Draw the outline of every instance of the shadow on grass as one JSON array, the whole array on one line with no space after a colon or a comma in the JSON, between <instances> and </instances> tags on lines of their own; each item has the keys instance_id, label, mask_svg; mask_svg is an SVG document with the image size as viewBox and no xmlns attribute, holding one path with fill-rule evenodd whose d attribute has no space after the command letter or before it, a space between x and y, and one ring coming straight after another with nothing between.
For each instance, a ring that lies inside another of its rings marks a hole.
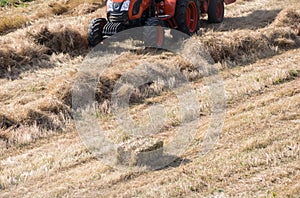
<instances>
[{"instance_id":1,"label":"shadow on grass","mask_svg":"<svg viewBox=\"0 0 300 198\"><path fill-rule=\"evenodd\" d=\"M277 10L256 10L246 16L236 17L226 17L226 13L225 12L225 17L223 23L217 24L210 24L205 20L201 20L202 27L215 30L216 31L224 31L237 30L246 29L255 30L266 27L267 26L274 21L274 20L278 14L281 10L279 9L275 9Z\"/></svg>"},{"instance_id":2,"label":"shadow on grass","mask_svg":"<svg viewBox=\"0 0 300 198\"><path fill-rule=\"evenodd\" d=\"M139 164L138 162L138 166L143 166L150 170L163 170L165 169L179 167L179 166L187 164L191 162L191 160L183 158L177 157L179 156L173 155L163 154L162 156L158 157L155 159L143 161L142 160Z\"/></svg>"}]
</instances>

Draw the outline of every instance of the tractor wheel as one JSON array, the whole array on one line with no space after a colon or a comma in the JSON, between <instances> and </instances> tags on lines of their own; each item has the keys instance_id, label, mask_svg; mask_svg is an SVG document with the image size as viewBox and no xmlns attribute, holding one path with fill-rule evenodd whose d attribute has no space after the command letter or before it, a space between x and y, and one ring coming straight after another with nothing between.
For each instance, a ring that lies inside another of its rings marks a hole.
<instances>
[{"instance_id":1,"label":"tractor wheel","mask_svg":"<svg viewBox=\"0 0 300 198\"><path fill-rule=\"evenodd\" d=\"M183 32L189 35L191 35L197 32L199 28L199 19L200 15L199 2L198 0L177 0L176 8L175 13L175 19L177 23L178 27L178 30Z\"/></svg>"},{"instance_id":2,"label":"tractor wheel","mask_svg":"<svg viewBox=\"0 0 300 198\"><path fill-rule=\"evenodd\" d=\"M102 35L102 31L104 26L107 22L106 19L102 18L96 18L91 21L88 27L88 42L90 47L94 47L95 46L103 40Z\"/></svg>"},{"instance_id":3,"label":"tractor wheel","mask_svg":"<svg viewBox=\"0 0 300 198\"><path fill-rule=\"evenodd\" d=\"M223 21L224 17L224 4L223 0L211 0L209 1L208 14L208 21L211 23L221 23Z\"/></svg>"},{"instance_id":4,"label":"tractor wheel","mask_svg":"<svg viewBox=\"0 0 300 198\"><path fill-rule=\"evenodd\" d=\"M163 23L159 18L155 17L147 19L147 20L145 24L143 35L144 34L145 47L151 47L160 48L163 46L164 40L164 36Z\"/></svg>"}]
</instances>

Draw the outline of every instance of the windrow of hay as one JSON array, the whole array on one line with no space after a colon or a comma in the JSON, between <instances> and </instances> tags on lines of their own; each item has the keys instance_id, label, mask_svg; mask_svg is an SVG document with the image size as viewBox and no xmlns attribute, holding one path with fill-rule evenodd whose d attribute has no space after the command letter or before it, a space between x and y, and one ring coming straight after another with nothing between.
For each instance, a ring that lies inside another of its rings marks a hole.
<instances>
[{"instance_id":1,"label":"windrow of hay","mask_svg":"<svg viewBox=\"0 0 300 198\"><path fill-rule=\"evenodd\" d=\"M79 15L91 13L95 11L99 8L102 7L102 4L97 1L99 3L93 3L92 1L89 3L85 3L81 1L76 3L74 3L66 1L59 1L57 2L52 2L47 5L47 9L42 12L36 12L35 14L35 18L39 18L44 17L55 15L69 15L67 14L76 15L74 14Z\"/></svg>"},{"instance_id":2,"label":"windrow of hay","mask_svg":"<svg viewBox=\"0 0 300 198\"><path fill-rule=\"evenodd\" d=\"M32 142L38 138L47 136L55 131L55 133L65 131L72 116L70 108L72 97L63 94L68 94L72 92L67 92L72 85L64 83L68 80L72 81L72 75L69 80L64 73L72 70L74 64L78 64L82 60L82 56L88 52L86 38L79 33L85 28L72 17L67 23L60 24L61 20L57 18L58 24L46 24L42 21L31 26L15 32L10 35L6 35L1 38L0 57L0 78L6 78L14 81L7 81L7 84L15 84L21 87L20 93L15 88L9 96L10 101L1 100L1 107L4 113L0 118L0 134L3 140L8 141L7 146L13 146ZM50 75L56 75L63 76L63 84L55 93L48 81L61 85L58 78ZM62 69L54 69L48 76L44 71L45 68L50 68L62 65L67 68ZM36 75L27 71L39 70ZM88 20L84 17L81 17L77 20L82 21ZM46 78L41 80L40 74ZM72 65L71 68L67 67L68 63ZM28 80L34 82L29 84ZM37 83L34 78L38 78ZM24 85L20 84L24 81ZM21 86L27 86L26 88Z\"/></svg>"},{"instance_id":3,"label":"windrow of hay","mask_svg":"<svg viewBox=\"0 0 300 198\"><path fill-rule=\"evenodd\" d=\"M45 136L52 131L56 131L57 132L65 130L72 116L70 108L66 105L62 103L57 99L50 97L45 97L22 106L23 105L15 106L14 108L18 109L10 118L5 115L0 115L0 138L1 138L9 142L10 146L12 144L29 143L37 138ZM22 130L24 134L20 133ZM25 142L24 137L26 140ZM26 128L27 132L25 130Z\"/></svg>"},{"instance_id":4,"label":"windrow of hay","mask_svg":"<svg viewBox=\"0 0 300 198\"><path fill-rule=\"evenodd\" d=\"M266 58L286 50L300 47L300 40L299 36L300 28L300 14L299 10L289 8L281 11L272 24L265 28L258 31L248 30L238 30L233 32L219 33L214 33L208 34L200 38L207 47L208 50L215 62L227 63L232 66L253 62L261 58Z\"/></svg>"},{"instance_id":5,"label":"windrow of hay","mask_svg":"<svg viewBox=\"0 0 300 198\"><path fill-rule=\"evenodd\" d=\"M55 2L51 3L47 5L50 7L50 12L54 14L55 15L60 15L68 11L68 9L65 5Z\"/></svg>"},{"instance_id":6,"label":"windrow of hay","mask_svg":"<svg viewBox=\"0 0 300 198\"><path fill-rule=\"evenodd\" d=\"M55 30L50 30L44 26L39 29L33 32L28 32L28 36L19 45L15 45L13 48L11 44L3 44L0 48L0 78L16 79L22 72L29 70L33 70L36 68L47 68L55 66L50 57L54 54L64 53L69 55L71 57L79 56L86 53L87 47L86 39L77 31L67 27L61 27L61 29Z\"/></svg>"},{"instance_id":7,"label":"windrow of hay","mask_svg":"<svg viewBox=\"0 0 300 198\"><path fill-rule=\"evenodd\" d=\"M87 43L85 38L77 31L67 27L61 27L57 30L53 30L51 31L45 26L41 28L36 32L30 33L28 33L33 39L35 43L44 46L48 49L49 53L68 53L72 56L74 56L78 55L82 53L82 50L87 48Z\"/></svg>"},{"instance_id":8,"label":"windrow of hay","mask_svg":"<svg viewBox=\"0 0 300 198\"><path fill-rule=\"evenodd\" d=\"M34 64L36 67L36 63L40 62L47 61L49 60L49 56L47 54L47 50L45 47L37 45L31 44L33 45L20 47L17 49L13 49L10 47L6 45L2 45L0 48L0 78L6 78L13 79L17 78L20 73L27 70L32 69ZM41 67L49 67L50 63L48 61L48 64L40 64Z\"/></svg>"},{"instance_id":9,"label":"windrow of hay","mask_svg":"<svg viewBox=\"0 0 300 198\"><path fill-rule=\"evenodd\" d=\"M1 16L0 25L0 34L1 34L8 31L9 30L19 28L23 25L28 21L28 18L24 16L20 15L16 15L14 16Z\"/></svg>"},{"instance_id":10,"label":"windrow of hay","mask_svg":"<svg viewBox=\"0 0 300 198\"><path fill-rule=\"evenodd\" d=\"M65 1L51 2L46 5L47 9L42 12L39 12L39 11L35 13L35 18L45 17L55 15L81 15L91 13L104 6L103 1L95 0L87 0L83 1L77 0L67 0Z\"/></svg>"},{"instance_id":11,"label":"windrow of hay","mask_svg":"<svg viewBox=\"0 0 300 198\"><path fill-rule=\"evenodd\" d=\"M87 95L86 90L95 89L95 99L99 107L99 111L105 114L110 112L111 104L113 93L117 91L120 96L118 97L126 97L130 95L129 102L131 104L135 104L143 102L146 99L151 97L160 95L164 91L169 90L189 80L195 80L204 76L201 72L191 64L180 56L167 52L163 52L156 54L154 49L153 51L147 49L147 54L138 54L131 52L124 53L110 64L101 75L96 72L86 73L82 72L77 74L76 79L69 79L70 82L61 84L58 88L54 89L53 94L67 105L72 106L72 95L74 91L79 91L83 96ZM71 87L75 80L82 83L82 85L87 87ZM143 81L143 83L136 85L138 81ZM105 62L105 57L102 57L102 61ZM90 79L95 79L90 83ZM125 86L127 90L122 90Z\"/></svg>"},{"instance_id":12,"label":"windrow of hay","mask_svg":"<svg viewBox=\"0 0 300 198\"><path fill-rule=\"evenodd\" d=\"M290 27L294 29L299 29L300 18L300 14L299 10L296 9L298 8L289 8L282 10L277 16L275 20L270 26L271 27Z\"/></svg>"},{"instance_id":13,"label":"windrow of hay","mask_svg":"<svg viewBox=\"0 0 300 198\"><path fill-rule=\"evenodd\" d=\"M105 5L102 0L87 0L83 1L77 0L61 0L56 2L52 1L37 1L33 3L27 4L26 2L26 6L21 6L0 9L0 13L1 17L0 24L0 34L6 34L23 26L29 25L33 22L40 20L41 18L45 18L50 17L54 15L66 15L70 16L71 15L82 16L82 15L94 12ZM14 0L8 1L2 0L0 3L0 8L1 8L1 2L3 2L7 5L12 6L19 4L23 5L24 1L18 0Z\"/></svg>"},{"instance_id":14,"label":"windrow of hay","mask_svg":"<svg viewBox=\"0 0 300 198\"><path fill-rule=\"evenodd\" d=\"M293 9L286 9L280 13L274 22L269 26L259 31L249 31L245 30L225 33L220 34L205 35L201 40L208 44L208 48L214 60L219 62L228 61L232 63L239 64L251 61L260 58L274 55L279 51L299 46L298 38L299 30L299 23L296 24L291 21L299 22L299 12ZM44 63L50 63L49 59L53 55L64 53L68 54L73 57L83 54L87 51L87 47L86 38L78 31L72 28L63 25L54 27L43 26L29 31L27 40L32 43L31 47L25 46L18 47L18 50L7 48L0 48L0 66L2 78L14 75L21 72L28 67L38 67L42 64L36 62L44 59ZM133 70L140 63L136 60L146 59L153 64L152 70L157 78L154 80L134 89L129 102L136 103L142 102L145 98L158 95L163 91L170 88L170 84L174 83L170 76L164 80L163 76L173 74L171 70L179 71L189 79L195 80L201 76L193 66L175 56L155 54L135 54L131 52L124 55L123 60L136 59L130 63L124 63L128 61L117 61L111 65L112 75L105 75L98 78L96 90L96 99L99 105L99 110L105 113L110 111L110 104L112 93L117 82L123 74L129 70ZM58 84L56 88L52 89L49 94L54 98L47 98L32 102L22 106L18 109L12 119L21 125L36 126L42 129L53 130L61 130L64 126L65 121L71 118L72 97L74 77L70 77L68 80ZM138 72L133 75L144 75Z\"/></svg>"},{"instance_id":15,"label":"windrow of hay","mask_svg":"<svg viewBox=\"0 0 300 198\"><path fill-rule=\"evenodd\" d=\"M65 0L66 5L67 5L71 8L75 8L79 6L79 5L82 6L82 4L88 4L101 5L105 5L105 2L107 1L103 0Z\"/></svg>"},{"instance_id":16,"label":"windrow of hay","mask_svg":"<svg viewBox=\"0 0 300 198\"><path fill-rule=\"evenodd\" d=\"M8 117L8 116L1 114L0 115L0 129L6 129L17 124L17 122L13 119Z\"/></svg>"},{"instance_id":17,"label":"windrow of hay","mask_svg":"<svg viewBox=\"0 0 300 198\"><path fill-rule=\"evenodd\" d=\"M76 7L69 11L73 15L78 15L76 16L86 14L94 12L98 9L102 7L104 5L101 3L93 3L91 4L87 3L83 3L85 4L81 4L81 5Z\"/></svg>"},{"instance_id":18,"label":"windrow of hay","mask_svg":"<svg viewBox=\"0 0 300 198\"><path fill-rule=\"evenodd\" d=\"M71 111L68 106L62 103L57 99L50 96L48 97L42 98L36 101L33 101L25 105L16 113L15 118L18 122L24 125L31 125L35 124L40 127L43 128L55 130L60 130L64 127L65 121L71 117Z\"/></svg>"}]
</instances>

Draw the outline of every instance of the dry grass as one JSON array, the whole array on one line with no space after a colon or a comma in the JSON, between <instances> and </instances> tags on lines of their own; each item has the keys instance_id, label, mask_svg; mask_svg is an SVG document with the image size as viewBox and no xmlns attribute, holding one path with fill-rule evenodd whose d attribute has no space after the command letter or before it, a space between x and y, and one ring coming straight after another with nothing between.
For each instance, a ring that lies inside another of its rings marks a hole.
<instances>
[{"instance_id":1,"label":"dry grass","mask_svg":"<svg viewBox=\"0 0 300 198\"><path fill-rule=\"evenodd\" d=\"M33 33L29 33L29 34L33 39L35 43L46 47L48 51L46 52L49 53L69 53L70 55L74 55L74 56L79 54L82 53L82 49L86 49L87 45L86 38L82 36L79 32L69 28L65 27L63 27L59 30L58 31L54 30L50 31L47 27L43 27L37 31Z\"/></svg>"},{"instance_id":2,"label":"dry grass","mask_svg":"<svg viewBox=\"0 0 300 198\"><path fill-rule=\"evenodd\" d=\"M46 59L46 60L50 58L48 56L44 56L46 53L46 49L41 46L31 45L30 47L26 48L21 48L17 51L5 46L1 46L0 51L1 58L0 59L0 70L1 72L0 77L2 78L15 79L15 76L19 76L17 75L23 70L27 67L23 66L26 65L30 63L30 62L34 62L38 57L41 60Z\"/></svg>"},{"instance_id":3,"label":"dry grass","mask_svg":"<svg viewBox=\"0 0 300 198\"><path fill-rule=\"evenodd\" d=\"M0 78L4 78L15 79L24 71L34 69L31 65L35 64L35 67L45 68L54 66L51 59L53 54L58 54L63 53L68 55L72 59L82 54L86 53L87 47L86 37L81 35L77 30L72 29L65 26L61 26L58 30L50 30L46 27L42 26L33 31L28 31L26 36L25 34L19 35L23 38L20 41L21 45L19 46L17 50L13 47L12 48L13 43L5 44L0 47L0 72ZM15 42L15 40L11 42Z\"/></svg>"},{"instance_id":4,"label":"dry grass","mask_svg":"<svg viewBox=\"0 0 300 198\"><path fill-rule=\"evenodd\" d=\"M56 15L63 15L61 14L70 15L74 15L78 16L94 12L99 8L104 7L102 1L92 0L81 1L73 0L68 1L60 1L56 2L48 1L36 1L36 3L31 3L25 7L14 7L10 9L6 8L0 11L1 16L0 27L0 34L5 34L18 28L22 27L22 26L38 20ZM10 4L13 4L20 1L15 1Z\"/></svg>"},{"instance_id":5,"label":"dry grass","mask_svg":"<svg viewBox=\"0 0 300 198\"><path fill-rule=\"evenodd\" d=\"M248 104L241 104L234 108L229 109L229 113L236 114L226 124L223 134L217 146L216 150L203 158L198 159L198 153L197 146L187 154L194 161L178 168L171 168L154 172L145 173L141 172L124 172L104 167L99 163L90 160L91 156L79 144L79 140L68 137L61 138L50 145L41 145L30 150L27 155L19 155L1 162L15 172L3 171L3 175L9 175L8 178L2 178L1 183L6 196L8 192L18 195L18 187L11 187L16 185L25 187L27 194L34 194L38 188L44 196L51 196L58 193L62 196L78 194L88 196L92 196L100 192L105 196L117 196L121 194L125 196L153 197L162 196L170 197L189 196L221 195L223 193L228 196L250 196L271 194L275 193L279 196L289 195L293 197L297 191L297 183L291 184L293 187L285 191L281 191L282 182L289 184L289 180L283 179L288 176L290 180L297 181L298 166L297 159L300 150L294 142L297 137L297 128L293 131L284 127L280 121L281 116L298 107L297 94L291 97L281 97L277 95L277 91L288 92L285 84L274 89L269 94L265 94L250 102L256 101L265 108L253 109L238 113L240 108L245 108ZM259 128L260 134L249 128L249 122L238 123L240 115L254 122L263 123ZM265 116L275 108L280 108L295 101L293 106L280 112L279 116L269 118ZM271 97L277 100L271 105L267 102ZM298 81L294 81L287 85L297 87ZM277 123L270 128L267 120ZM55 183L48 183L49 179L55 179ZM41 182L32 184L37 178ZM17 189L13 192L4 189ZM50 151L46 155L44 149ZM73 177L65 177L70 173ZM258 181L260 188L256 188ZM50 184L52 190L48 191ZM47 174L47 178L41 178ZM281 163L286 165L280 167ZM62 172L57 175L57 171ZM275 168L276 173L272 172ZM255 146L260 144L264 146ZM39 156L38 160L35 156Z\"/></svg>"},{"instance_id":6,"label":"dry grass","mask_svg":"<svg viewBox=\"0 0 300 198\"><path fill-rule=\"evenodd\" d=\"M83 0L85 1L79 0L65 0L66 5L67 5L71 8L75 8L79 6L80 5L82 6L84 4L98 4L103 5L105 2L102 0Z\"/></svg>"},{"instance_id":7,"label":"dry grass","mask_svg":"<svg viewBox=\"0 0 300 198\"><path fill-rule=\"evenodd\" d=\"M207 33L198 39L208 43L210 52L216 61L233 65L239 64L244 67L227 68L226 64L219 64L224 81L227 98L227 118L222 132L214 150L205 156L199 156L199 149L209 123L210 102L203 77L188 62L167 52L127 52L113 62L102 78L98 79L97 100L99 104L99 121L105 129L114 131L112 140L122 142L128 138L128 133L115 129L115 117L110 114L109 100L116 81L126 72L131 71L142 61L151 62L153 68L160 68L157 73L164 69L177 69L190 79L192 88L198 93L197 98L200 102L201 125L191 146L182 156L190 160L176 162L171 167L152 172L121 170L105 166L96 160L92 154L85 148L70 122L71 118L72 90L74 81L84 77L77 74L78 65L83 59L81 55L86 53L85 25L94 15L88 14L100 5L84 4L87 9L81 9L80 1L57 2L57 13L64 16L42 19L27 27L1 37L0 58L1 79L0 100L0 197L24 196L61 197L65 196L110 197L182 197L227 196L253 197L262 196L295 197L299 195L299 176L300 172L299 123L300 115L299 92L300 55L299 46L299 11L294 9L284 9L269 26L254 31L240 30ZM165 82L154 82L135 90L130 111L134 121L139 124L148 123L147 110L153 104L163 104L169 113L159 137L167 141L181 125L177 107L178 100L168 89ZM245 9L245 5L260 4L258 0L238 2L233 11ZM74 13L81 13L85 16L71 17ZM273 5L274 1L265 1Z\"/></svg>"},{"instance_id":8,"label":"dry grass","mask_svg":"<svg viewBox=\"0 0 300 198\"><path fill-rule=\"evenodd\" d=\"M294 8L287 8L280 12L273 23L266 27L258 31L248 30L239 30L231 32L221 33L209 33L200 38L207 46L208 50L215 61L225 63L231 66L244 64L256 61L256 60L272 56L281 52L292 48L296 48L300 46L299 32L300 28L300 15L299 11Z\"/></svg>"},{"instance_id":9,"label":"dry grass","mask_svg":"<svg viewBox=\"0 0 300 198\"><path fill-rule=\"evenodd\" d=\"M83 1L79 0L63 0L65 1L52 2L47 5L47 7L46 11L40 12L42 11L38 11L35 15L36 18L46 17L54 15L60 15L64 14L69 15L67 14L77 15L75 16L91 13L102 7L103 7L103 2L98 0L87 0Z\"/></svg>"},{"instance_id":10,"label":"dry grass","mask_svg":"<svg viewBox=\"0 0 300 198\"><path fill-rule=\"evenodd\" d=\"M47 5L51 8L51 12L55 15L60 15L68 11L67 5L66 7L65 5L54 2L55 3L51 3Z\"/></svg>"},{"instance_id":11,"label":"dry grass","mask_svg":"<svg viewBox=\"0 0 300 198\"><path fill-rule=\"evenodd\" d=\"M0 27L0 34L1 34L8 31L9 30L19 28L23 26L28 20L28 18L20 15L18 17L18 15L16 16L1 16Z\"/></svg>"},{"instance_id":12,"label":"dry grass","mask_svg":"<svg viewBox=\"0 0 300 198\"><path fill-rule=\"evenodd\" d=\"M105 113L110 112L110 100L113 89L116 82L124 72L131 70L141 62L133 60L125 64L119 64L133 57L137 60L151 61L156 58L158 64L166 64L168 66L160 71L174 69L178 69L191 80L197 80L202 76L198 74L194 74L194 67L177 56L171 56L167 53L159 54L148 54L150 53L136 55L133 53L127 53L114 62L111 71L106 71L107 75L103 76L99 79L98 86L96 93L96 100L99 102L100 112ZM9 65L13 65L6 58L10 58L15 61L24 59L25 63L30 63L38 51L43 56L48 57L52 54L67 53L73 56L80 54L86 47L85 39L77 32L71 29L65 27L58 31L44 26L36 30L28 32L30 41L32 39L35 43L34 45L40 46L40 50L36 51L25 50L26 54L16 54L16 57L7 55L14 53L10 52L3 55L4 59ZM33 108L27 106L19 113L15 115L17 122L23 125L36 125L40 127L53 130L60 129L62 124L60 121L65 119L59 113L68 117L70 115L66 108L71 107L72 95L72 82L75 76L72 76L69 83L56 84L56 88L50 88L52 94L59 100L48 102L38 100L32 104ZM248 94L252 94L260 91L265 86L282 83L294 78L296 74L288 72L294 68L288 66L283 69L275 71L271 67L270 69L264 68L264 71L255 73L250 77L248 76L240 80L241 84L236 88L233 82L229 81L228 85L234 85L234 87L228 87L229 91L228 99L229 103L238 100ZM155 96L160 94L167 89L166 85L158 85L156 81L144 87L141 87L135 90L130 102L137 103L141 103L147 98ZM238 42L227 45L231 50L238 47L240 53L246 54L251 57L246 58L247 61L253 61L253 56L257 56L257 51L252 51L248 49L257 49L259 45L263 46L259 49L263 51L268 44L260 41L253 41L254 36L250 36L243 39L248 42L243 43L244 48L234 46ZM272 25L282 26L282 24L291 24L287 22L291 20L286 13L291 13L290 10L284 10L278 18ZM207 112L210 107L209 98L206 97L201 108L201 112ZM222 60L226 60L228 54L226 50L219 52L222 49L210 48L213 50L212 54L225 53L226 57L222 57ZM169 125L175 124L176 120L170 120ZM272 35L268 37L277 38L272 29ZM11 71L19 68L16 65ZM44 103L44 107L40 108L41 103ZM297 15L293 11L291 16ZM222 38L225 42L229 40ZM278 21L283 21L280 25ZM233 55L235 51L229 53ZM166 61L165 57L170 57ZM52 109L56 106L55 110Z\"/></svg>"}]
</instances>

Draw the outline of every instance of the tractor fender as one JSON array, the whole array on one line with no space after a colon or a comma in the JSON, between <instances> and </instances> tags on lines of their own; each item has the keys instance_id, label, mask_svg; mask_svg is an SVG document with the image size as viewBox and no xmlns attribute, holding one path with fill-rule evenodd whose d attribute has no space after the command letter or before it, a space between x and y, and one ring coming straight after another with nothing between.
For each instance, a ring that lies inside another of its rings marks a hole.
<instances>
[{"instance_id":1,"label":"tractor fender","mask_svg":"<svg viewBox=\"0 0 300 198\"><path fill-rule=\"evenodd\" d=\"M140 19L141 18L144 11L148 8L150 4L150 0L144 0L140 1L141 3L140 2L139 12L137 14L133 15L133 8L136 3L139 3L139 0L131 0L130 3L128 11L128 16L130 20Z\"/></svg>"},{"instance_id":2,"label":"tractor fender","mask_svg":"<svg viewBox=\"0 0 300 198\"><path fill-rule=\"evenodd\" d=\"M170 15L172 18L175 14L176 4L177 0L165 0L165 4L164 5L165 9L165 13L166 15Z\"/></svg>"}]
</instances>

